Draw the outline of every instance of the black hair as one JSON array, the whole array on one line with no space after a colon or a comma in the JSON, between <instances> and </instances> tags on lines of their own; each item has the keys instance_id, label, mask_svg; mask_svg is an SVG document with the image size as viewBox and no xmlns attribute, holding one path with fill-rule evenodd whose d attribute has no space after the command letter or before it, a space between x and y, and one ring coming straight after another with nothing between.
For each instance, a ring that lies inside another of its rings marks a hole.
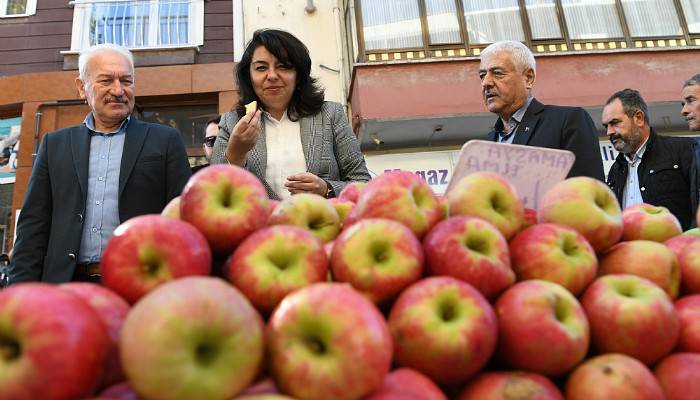
<instances>
[{"instance_id":1,"label":"black hair","mask_svg":"<svg viewBox=\"0 0 700 400\"><path fill-rule=\"evenodd\" d=\"M218 115L215 117L211 118L206 122L205 127L209 126L210 124L214 123L218 125L219 125L221 117L222 116Z\"/></svg>"},{"instance_id":2,"label":"black hair","mask_svg":"<svg viewBox=\"0 0 700 400\"><path fill-rule=\"evenodd\" d=\"M696 74L689 79L684 82L683 88L690 86L696 85L700 85L700 74Z\"/></svg>"},{"instance_id":3,"label":"black hair","mask_svg":"<svg viewBox=\"0 0 700 400\"><path fill-rule=\"evenodd\" d=\"M262 29L254 32L253 37L248 43L240 61L236 67L235 73L238 83L240 94L240 98L235 110L241 115L246 114L244 105L257 100L260 107L265 107L255 93L251 82L250 69L253 53L258 47L263 46L281 62L292 66L296 73L296 85L286 113L291 121L296 121L301 118L317 114L321 109L324 99L324 90L317 84L317 80L310 76L311 66L311 61L308 49L301 41L291 34L285 31L272 29Z\"/></svg>"},{"instance_id":4,"label":"black hair","mask_svg":"<svg viewBox=\"0 0 700 400\"><path fill-rule=\"evenodd\" d=\"M648 107L641 95L639 91L627 88L614 93L606 102L605 105L608 105L617 99L621 102L624 111L627 116L631 118L639 111L643 112L645 124L649 125L650 123Z\"/></svg>"}]
</instances>

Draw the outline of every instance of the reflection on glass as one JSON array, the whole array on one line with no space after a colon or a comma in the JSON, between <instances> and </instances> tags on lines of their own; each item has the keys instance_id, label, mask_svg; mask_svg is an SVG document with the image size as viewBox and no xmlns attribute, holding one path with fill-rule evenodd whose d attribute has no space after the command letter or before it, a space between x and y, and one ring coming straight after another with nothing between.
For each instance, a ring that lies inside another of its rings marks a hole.
<instances>
[{"instance_id":1,"label":"reflection on glass","mask_svg":"<svg viewBox=\"0 0 700 400\"><path fill-rule=\"evenodd\" d=\"M518 3L518 0L462 0L465 20L470 42L473 43L483 44L490 43L502 40L513 40L524 41L525 37L523 31Z\"/></svg>"},{"instance_id":2,"label":"reflection on glass","mask_svg":"<svg viewBox=\"0 0 700 400\"><path fill-rule=\"evenodd\" d=\"M676 11L672 0L622 0L622 4L629 29L632 37L666 36L681 35L682 32Z\"/></svg>"},{"instance_id":3,"label":"reflection on glass","mask_svg":"<svg viewBox=\"0 0 700 400\"><path fill-rule=\"evenodd\" d=\"M361 8L365 49L369 50L384 49L414 48L423 46L421 24L419 15L418 0L394 0L390 1L380 0L360 0Z\"/></svg>"},{"instance_id":4,"label":"reflection on glass","mask_svg":"<svg viewBox=\"0 0 700 400\"><path fill-rule=\"evenodd\" d=\"M607 38L622 38L623 34L615 4L615 0L562 0L563 10L566 20L570 38L574 40L606 39Z\"/></svg>"},{"instance_id":5,"label":"reflection on glass","mask_svg":"<svg viewBox=\"0 0 700 400\"><path fill-rule=\"evenodd\" d=\"M554 39L561 38L562 35L556 12L556 8L554 0L525 0L526 8L533 39Z\"/></svg>"},{"instance_id":6,"label":"reflection on glass","mask_svg":"<svg viewBox=\"0 0 700 400\"><path fill-rule=\"evenodd\" d=\"M15 15L26 14L27 0L8 0L6 6L5 15Z\"/></svg>"},{"instance_id":7,"label":"reflection on glass","mask_svg":"<svg viewBox=\"0 0 700 400\"><path fill-rule=\"evenodd\" d=\"M688 27L690 33L700 33L700 1L696 0L681 0L681 3Z\"/></svg>"},{"instance_id":8,"label":"reflection on glass","mask_svg":"<svg viewBox=\"0 0 700 400\"><path fill-rule=\"evenodd\" d=\"M456 4L454 0L426 0L426 11L429 35L431 44L436 44L459 43L462 41L460 37L459 24L457 17Z\"/></svg>"}]
</instances>

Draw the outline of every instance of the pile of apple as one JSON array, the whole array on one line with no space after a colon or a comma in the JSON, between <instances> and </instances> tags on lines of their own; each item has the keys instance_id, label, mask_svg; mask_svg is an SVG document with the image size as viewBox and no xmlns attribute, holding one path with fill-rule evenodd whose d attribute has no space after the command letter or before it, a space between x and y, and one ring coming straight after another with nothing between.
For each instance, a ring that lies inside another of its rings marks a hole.
<instances>
[{"instance_id":1,"label":"pile of apple","mask_svg":"<svg viewBox=\"0 0 700 400\"><path fill-rule=\"evenodd\" d=\"M0 399L235 399L493 400L561 399L610 400L700 400L700 237L683 233L677 219L664 208L644 204L621 210L611 190L601 182L587 178L570 178L549 189L537 210L524 209L511 183L492 172L467 175L444 197L434 195L429 186L413 173L394 171L379 176L366 184L350 184L335 200L302 193L280 202L270 201L261 182L239 167L216 165L199 171L162 214L136 217L118 227L102 256L102 286L85 283L54 284L22 283L0 292Z\"/></svg>"}]
</instances>

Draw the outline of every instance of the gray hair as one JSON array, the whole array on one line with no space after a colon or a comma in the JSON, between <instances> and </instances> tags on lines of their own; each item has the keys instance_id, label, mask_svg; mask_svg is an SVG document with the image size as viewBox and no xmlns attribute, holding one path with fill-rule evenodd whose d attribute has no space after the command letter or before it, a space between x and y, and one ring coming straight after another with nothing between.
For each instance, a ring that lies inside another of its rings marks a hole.
<instances>
[{"instance_id":1,"label":"gray hair","mask_svg":"<svg viewBox=\"0 0 700 400\"><path fill-rule=\"evenodd\" d=\"M689 79L684 82L683 88L690 86L696 85L700 85L700 74L696 74Z\"/></svg>"},{"instance_id":2,"label":"gray hair","mask_svg":"<svg viewBox=\"0 0 700 400\"><path fill-rule=\"evenodd\" d=\"M509 52L515 65L522 73L529 68L536 72L536 62L533 54L527 46L518 41L513 41L507 40L493 43L485 48L480 55L481 59L487 58L498 52Z\"/></svg>"},{"instance_id":3,"label":"gray hair","mask_svg":"<svg viewBox=\"0 0 700 400\"><path fill-rule=\"evenodd\" d=\"M81 80L86 81L88 75L87 66L90 60L97 54L103 52L112 52L123 56L129 63L132 73L134 72L134 66L133 55L127 48L117 44L104 43L102 44L98 44L85 49L80 52L78 64L79 64L79 75Z\"/></svg>"}]
</instances>

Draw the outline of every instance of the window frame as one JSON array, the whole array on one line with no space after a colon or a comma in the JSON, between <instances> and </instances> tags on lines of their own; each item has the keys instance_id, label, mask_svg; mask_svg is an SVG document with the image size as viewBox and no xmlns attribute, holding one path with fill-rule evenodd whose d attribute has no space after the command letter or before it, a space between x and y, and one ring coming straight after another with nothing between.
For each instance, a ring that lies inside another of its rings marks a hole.
<instances>
[{"instance_id":1,"label":"window frame","mask_svg":"<svg viewBox=\"0 0 700 400\"><path fill-rule=\"evenodd\" d=\"M26 12L22 14L13 14L7 15L6 12L8 0L0 0L0 19L7 18L19 18L31 16L36 14L37 0L26 0Z\"/></svg>"},{"instance_id":2,"label":"window frame","mask_svg":"<svg viewBox=\"0 0 700 400\"><path fill-rule=\"evenodd\" d=\"M562 0L554 0L557 21L561 34L561 38L539 39L533 38L526 4L526 0L517 0L519 10L525 38L524 43L534 51L539 46L558 46L565 51L572 51L583 47L587 50L600 51L601 47L586 47L592 43L609 42L622 42L628 49L641 48L637 43L661 40L678 40L685 43L689 46L700 41L700 33L690 33L684 11L680 0L672 0L682 31L681 35L663 36L648 36L636 37L631 35L621 0L615 0L615 5L623 36L616 38L586 39L572 39L566 22ZM358 61L363 62L371 61L370 55L412 52L419 52L420 56L415 59L426 59L433 58L433 54L444 51L458 51L466 56L478 55L488 44L470 44L464 13L462 0L454 0L458 19L461 42L453 44L430 44L430 39L425 0L417 0L422 33L423 46L411 48L366 49L364 38L364 28L362 20L362 0L350 0L354 2L356 31L356 41ZM385 57L382 61L388 61Z\"/></svg>"}]
</instances>

